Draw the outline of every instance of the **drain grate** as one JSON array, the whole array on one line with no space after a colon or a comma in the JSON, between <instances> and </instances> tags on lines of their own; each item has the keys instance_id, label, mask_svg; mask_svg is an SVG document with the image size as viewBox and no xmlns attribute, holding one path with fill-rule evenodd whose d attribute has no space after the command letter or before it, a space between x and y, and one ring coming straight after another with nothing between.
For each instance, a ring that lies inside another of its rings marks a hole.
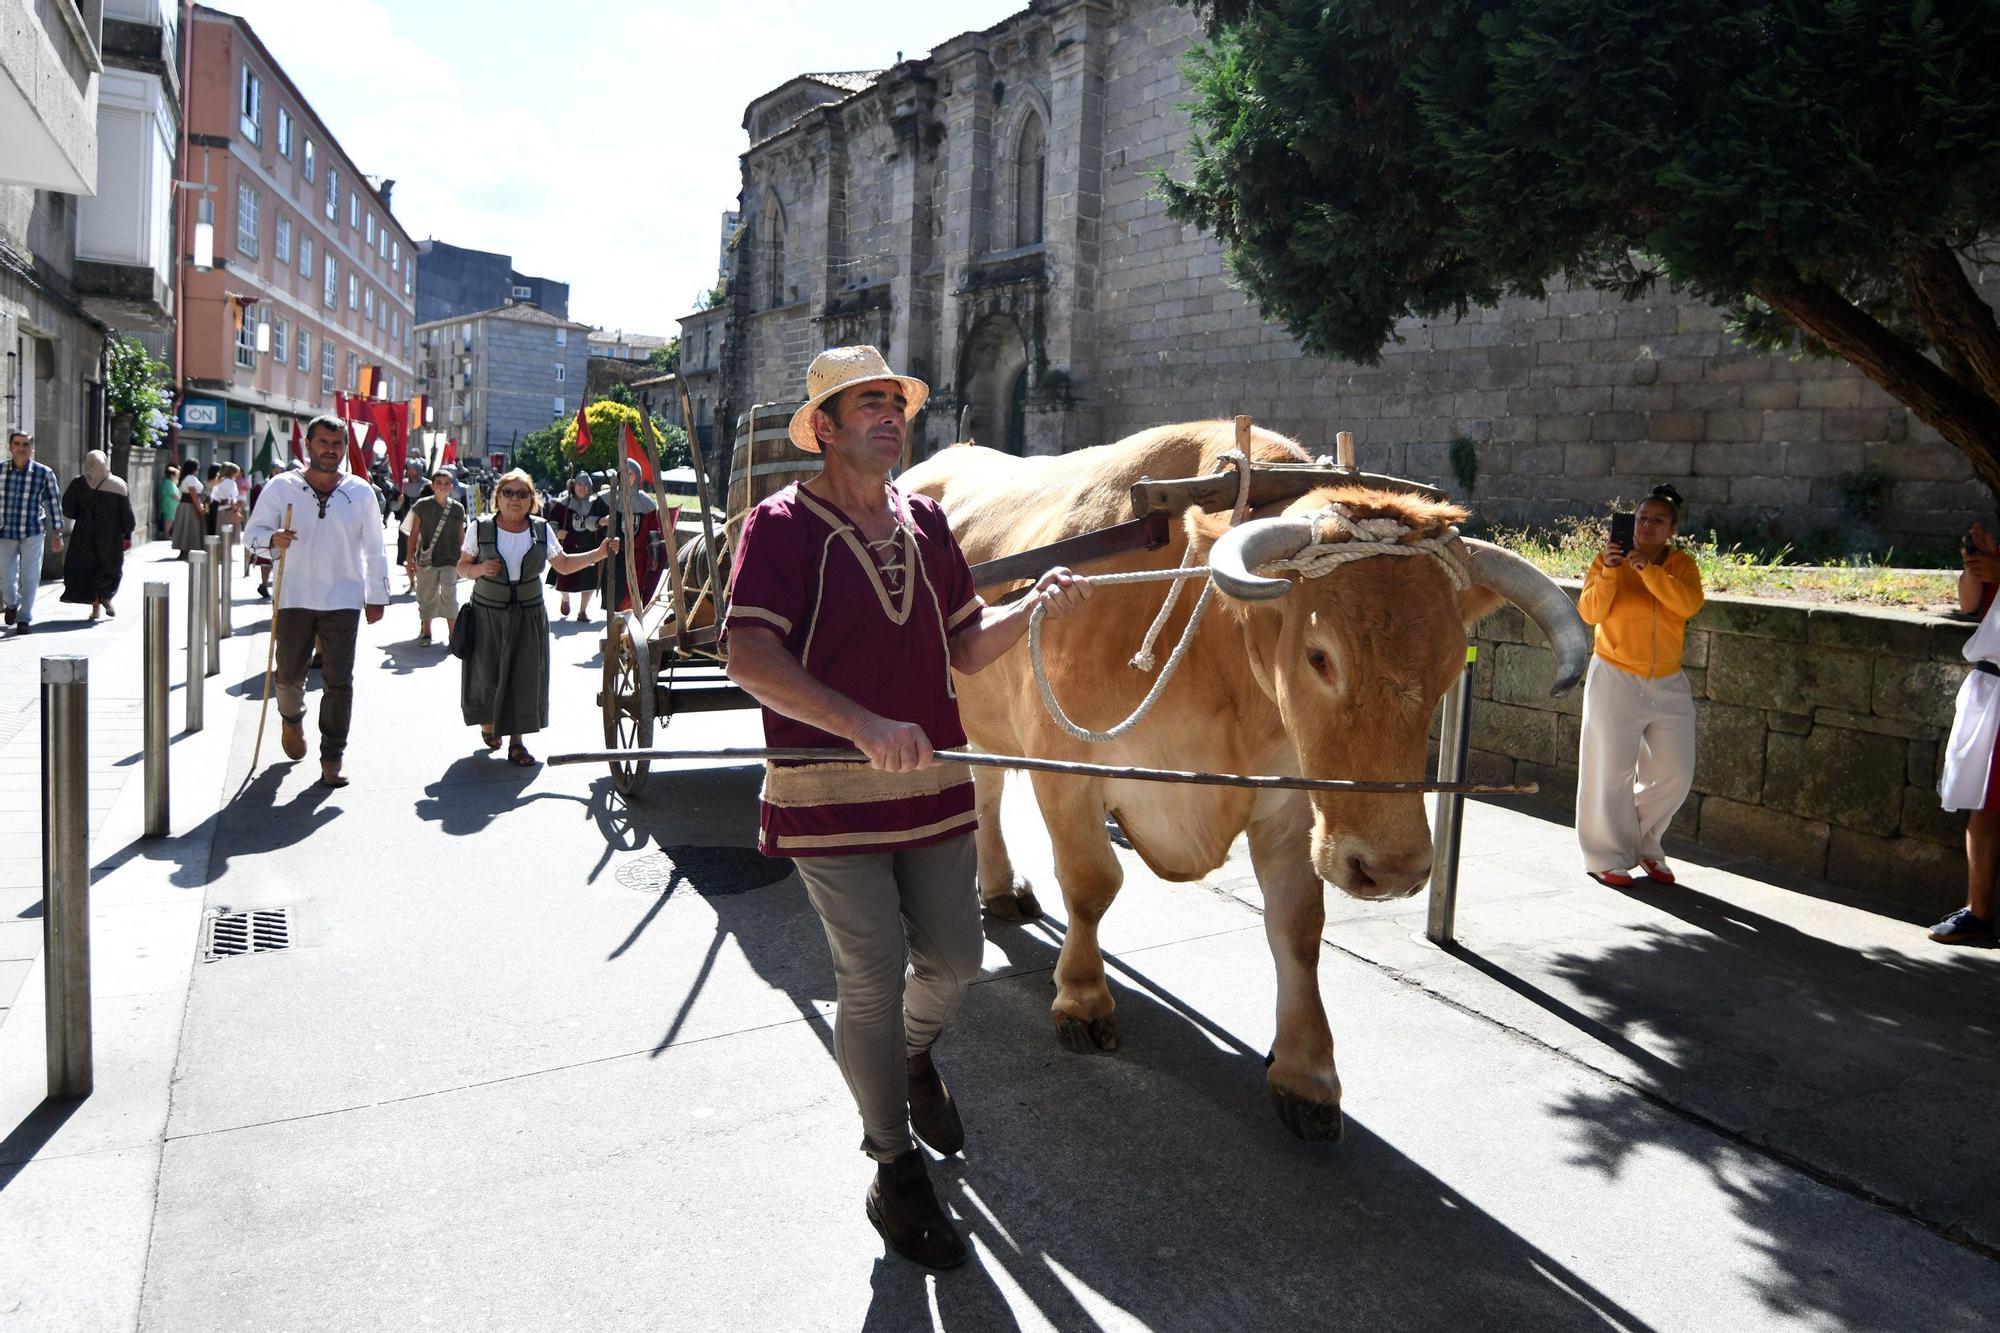
<instances>
[{"instance_id":1,"label":"drain grate","mask_svg":"<svg viewBox=\"0 0 2000 1333\"><path fill-rule=\"evenodd\" d=\"M753 848L675 845L625 863L616 871L615 880L625 887L668 897L688 889L704 897L726 896L754 890L783 880L794 869L790 859L766 857Z\"/></svg>"},{"instance_id":2,"label":"drain grate","mask_svg":"<svg viewBox=\"0 0 2000 1333\"><path fill-rule=\"evenodd\" d=\"M204 949L204 962L222 958L287 949L290 945L288 908L245 912L226 912L210 917Z\"/></svg>"}]
</instances>

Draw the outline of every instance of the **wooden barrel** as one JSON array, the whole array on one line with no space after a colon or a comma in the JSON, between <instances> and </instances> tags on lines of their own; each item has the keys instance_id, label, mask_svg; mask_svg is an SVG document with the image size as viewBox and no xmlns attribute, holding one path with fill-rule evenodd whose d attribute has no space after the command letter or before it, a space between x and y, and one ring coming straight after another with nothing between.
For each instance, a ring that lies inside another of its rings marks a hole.
<instances>
[{"instance_id":1,"label":"wooden barrel","mask_svg":"<svg viewBox=\"0 0 2000 1333\"><path fill-rule=\"evenodd\" d=\"M788 484L804 481L820 470L820 456L799 449L789 440L789 421L798 404L759 404L739 418L727 490L727 513L732 520Z\"/></svg>"}]
</instances>

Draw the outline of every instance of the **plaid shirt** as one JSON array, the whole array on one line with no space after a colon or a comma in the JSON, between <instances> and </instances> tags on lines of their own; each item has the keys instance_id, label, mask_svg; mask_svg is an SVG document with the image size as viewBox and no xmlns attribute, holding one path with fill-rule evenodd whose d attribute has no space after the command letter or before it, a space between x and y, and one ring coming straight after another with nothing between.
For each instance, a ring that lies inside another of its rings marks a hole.
<instances>
[{"instance_id":1,"label":"plaid shirt","mask_svg":"<svg viewBox=\"0 0 2000 1333\"><path fill-rule=\"evenodd\" d=\"M0 461L0 539L21 540L41 535L45 527L52 528L59 537L65 532L55 473L47 466L31 459L25 470L15 467L11 459ZM47 516L47 524L43 520L44 510Z\"/></svg>"}]
</instances>

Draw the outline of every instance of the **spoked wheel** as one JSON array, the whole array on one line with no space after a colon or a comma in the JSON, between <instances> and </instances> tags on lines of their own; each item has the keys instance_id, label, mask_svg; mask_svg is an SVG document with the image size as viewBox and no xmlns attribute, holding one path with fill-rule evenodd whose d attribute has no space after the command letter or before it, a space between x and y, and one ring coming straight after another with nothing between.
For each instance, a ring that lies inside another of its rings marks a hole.
<instances>
[{"instance_id":1,"label":"spoked wheel","mask_svg":"<svg viewBox=\"0 0 2000 1333\"><path fill-rule=\"evenodd\" d=\"M645 643L635 642L626 630L624 618L614 613L609 617L603 655L603 688L602 697L605 746L609 749L646 749L653 744L653 691L655 687ZM649 760L612 761L608 764L615 789L623 796L632 797L644 787L650 768Z\"/></svg>"}]
</instances>

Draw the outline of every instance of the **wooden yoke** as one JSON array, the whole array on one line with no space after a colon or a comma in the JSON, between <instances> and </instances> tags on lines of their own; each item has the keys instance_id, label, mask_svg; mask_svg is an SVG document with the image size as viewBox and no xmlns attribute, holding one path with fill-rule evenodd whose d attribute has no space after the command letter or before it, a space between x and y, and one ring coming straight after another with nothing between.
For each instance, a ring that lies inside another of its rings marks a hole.
<instances>
[{"instance_id":1,"label":"wooden yoke","mask_svg":"<svg viewBox=\"0 0 2000 1333\"><path fill-rule=\"evenodd\" d=\"M1252 462L1248 504L1251 509L1294 499L1322 486L1355 485L1415 494L1437 501L1449 498L1439 489L1407 479L1360 471L1355 464L1353 433L1342 431L1336 437L1337 457L1321 456L1309 463ZM1234 507L1240 482L1233 469L1201 477L1172 480L1141 479L1132 489L1132 512L1140 517L1156 513L1178 515L1191 506L1220 511ZM1247 442L1242 438L1245 418L1237 417L1239 446L1248 455Z\"/></svg>"}]
</instances>

